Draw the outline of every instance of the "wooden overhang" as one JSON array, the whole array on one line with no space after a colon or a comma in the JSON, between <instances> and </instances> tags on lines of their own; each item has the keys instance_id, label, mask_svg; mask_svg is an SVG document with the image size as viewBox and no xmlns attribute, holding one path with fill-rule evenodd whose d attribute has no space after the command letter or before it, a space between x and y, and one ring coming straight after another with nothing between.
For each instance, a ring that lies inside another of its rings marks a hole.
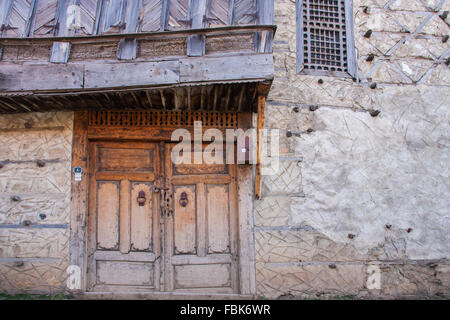
<instances>
[{"instance_id":1,"label":"wooden overhang","mask_svg":"<svg viewBox=\"0 0 450 320\"><path fill-rule=\"evenodd\" d=\"M84 36L29 38L0 38L0 113L37 112L56 110L86 110L139 109L240 112L257 112L259 96L268 94L274 75L274 67L271 42L276 29L274 25L251 25L174 31ZM204 53L197 55L189 51L189 40L194 36L204 37ZM136 47L136 56L123 58L123 44L132 41ZM55 47L67 51L61 61L55 58Z\"/></svg>"}]
</instances>

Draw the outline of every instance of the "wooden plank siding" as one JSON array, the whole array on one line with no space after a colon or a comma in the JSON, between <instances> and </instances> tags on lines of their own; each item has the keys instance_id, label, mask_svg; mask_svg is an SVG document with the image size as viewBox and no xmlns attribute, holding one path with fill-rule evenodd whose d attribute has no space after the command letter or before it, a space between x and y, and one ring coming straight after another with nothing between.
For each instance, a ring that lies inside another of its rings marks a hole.
<instances>
[{"instance_id":1,"label":"wooden plank siding","mask_svg":"<svg viewBox=\"0 0 450 320\"><path fill-rule=\"evenodd\" d=\"M209 27L240 25L253 25L258 23L258 1L254 0L141 0L130 1L122 0L48 0L44 1L30 0L5 0L1 2L0 13L0 23L5 26L2 30L2 36L11 37L56 36L69 31L80 36L98 34L144 32L152 31L181 30L204 26ZM269 2L273 4L273 0L263 0L263 2Z\"/></svg>"}]
</instances>

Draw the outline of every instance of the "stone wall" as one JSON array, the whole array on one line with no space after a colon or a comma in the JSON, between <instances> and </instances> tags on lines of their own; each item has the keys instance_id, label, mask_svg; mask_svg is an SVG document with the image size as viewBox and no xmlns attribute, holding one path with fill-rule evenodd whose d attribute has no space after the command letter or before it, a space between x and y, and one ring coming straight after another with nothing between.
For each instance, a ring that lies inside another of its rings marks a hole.
<instances>
[{"instance_id":1,"label":"stone wall","mask_svg":"<svg viewBox=\"0 0 450 320\"><path fill-rule=\"evenodd\" d=\"M11 293L27 292L32 293L52 293L64 291L66 286L66 271L69 259L68 245L69 237L71 159L73 112L53 112L51 113L33 113L0 116L0 291Z\"/></svg>"},{"instance_id":2,"label":"stone wall","mask_svg":"<svg viewBox=\"0 0 450 320\"><path fill-rule=\"evenodd\" d=\"M363 296L381 295L386 296L450 294L450 224L449 151L450 73L447 65L450 52L449 42L442 41L449 32L449 17L445 22L440 16L450 8L450 1L430 0L354 0L355 37L358 59L358 79L296 75L295 2L290 0L275 0L275 22L278 26L274 47L276 77L266 108L266 128L281 129L281 171L277 175L263 177L263 199L256 202L255 225L257 292L261 296L276 297L285 295L302 296L354 295ZM369 39L363 36L370 28L373 32ZM370 54L375 55L372 62L365 61ZM373 118L373 110L382 111Z\"/></svg>"}]
</instances>

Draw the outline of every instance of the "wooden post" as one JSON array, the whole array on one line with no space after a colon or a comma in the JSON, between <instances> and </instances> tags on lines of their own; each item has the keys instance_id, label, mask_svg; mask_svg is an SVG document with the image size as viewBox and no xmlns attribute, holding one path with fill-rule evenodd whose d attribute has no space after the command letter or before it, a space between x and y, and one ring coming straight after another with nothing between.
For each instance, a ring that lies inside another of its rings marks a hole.
<instances>
[{"instance_id":1,"label":"wooden post","mask_svg":"<svg viewBox=\"0 0 450 320\"><path fill-rule=\"evenodd\" d=\"M262 168L261 159L263 140L264 118L265 101L266 99L264 95L258 97L258 112L257 117L258 115L257 126L257 159L255 179L255 198L260 200L261 196L261 172Z\"/></svg>"},{"instance_id":2,"label":"wooden post","mask_svg":"<svg viewBox=\"0 0 450 320\"><path fill-rule=\"evenodd\" d=\"M273 24L274 20L274 0L259 0L257 2L258 24L261 25L269 25ZM273 32L271 31L265 31L257 33L256 50L258 52L272 52L272 48Z\"/></svg>"},{"instance_id":3,"label":"wooden post","mask_svg":"<svg viewBox=\"0 0 450 320\"><path fill-rule=\"evenodd\" d=\"M256 293L255 258L254 238L253 229L253 215L254 203L253 199L254 191L254 173L253 166L247 165L237 165L238 208L239 236L239 244L240 294L245 295L252 295ZM252 113L243 113L238 115L238 127L244 131L252 127Z\"/></svg>"},{"instance_id":4,"label":"wooden post","mask_svg":"<svg viewBox=\"0 0 450 320\"><path fill-rule=\"evenodd\" d=\"M70 256L70 265L79 267L82 279L81 286L78 290L83 290L86 285L85 277L86 273L85 253L86 237L86 222L88 203L88 141L87 137L88 117L88 111L74 112L73 146L72 155L72 170L76 167L81 167L83 171L81 181L76 181L72 171L71 190L72 188L71 199L70 232L69 252Z\"/></svg>"},{"instance_id":5,"label":"wooden post","mask_svg":"<svg viewBox=\"0 0 450 320\"><path fill-rule=\"evenodd\" d=\"M191 23L191 29L199 29L205 27L205 16L209 9L210 1L204 0L198 0L196 1L190 1L189 12L188 16ZM188 36L187 45L187 56L203 56L205 53L205 48L206 44L205 35L201 34L196 35Z\"/></svg>"},{"instance_id":6,"label":"wooden post","mask_svg":"<svg viewBox=\"0 0 450 320\"><path fill-rule=\"evenodd\" d=\"M170 0L162 0L161 20L161 24L160 29L161 32L165 31L168 29L168 25L170 14Z\"/></svg>"}]
</instances>

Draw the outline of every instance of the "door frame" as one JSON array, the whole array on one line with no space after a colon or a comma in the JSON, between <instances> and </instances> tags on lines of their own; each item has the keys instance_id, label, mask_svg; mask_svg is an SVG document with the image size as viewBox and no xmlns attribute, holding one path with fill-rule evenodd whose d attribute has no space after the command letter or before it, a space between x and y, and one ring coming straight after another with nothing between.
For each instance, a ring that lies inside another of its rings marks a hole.
<instances>
[{"instance_id":1,"label":"door frame","mask_svg":"<svg viewBox=\"0 0 450 320\"><path fill-rule=\"evenodd\" d=\"M87 217L89 202L89 141L98 139L143 141L154 142L169 141L173 128L149 128L143 131L141 128L122 130L111 127L100 130L89 130L89 111L75 111L74 118L72 152L71 182L70 237L69 246L68 289L75 293L84 293L87 289ZM255 258L255 253L253 227L253 213L256 169L254 165L236 165L238 196L237 202L238 212L238 235L239 279L240 295L256 295ZM238 127L244 129L252 128L253 117L252 113L243 113L238 115ZM82 167L81 181L75 181L74 167Z\"/></svg>"}]
</instances>

